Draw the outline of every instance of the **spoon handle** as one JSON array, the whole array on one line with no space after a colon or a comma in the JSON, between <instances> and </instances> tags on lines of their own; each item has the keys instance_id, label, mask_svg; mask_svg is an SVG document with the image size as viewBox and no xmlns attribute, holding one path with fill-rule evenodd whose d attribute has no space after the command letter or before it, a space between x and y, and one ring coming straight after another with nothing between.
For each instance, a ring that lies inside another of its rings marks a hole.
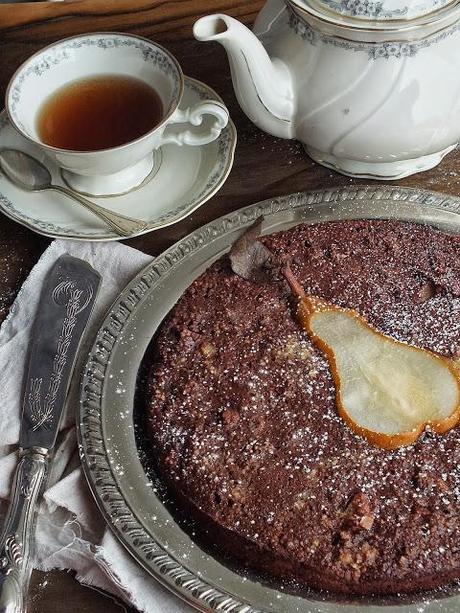
<instances>
[{"instance_id":1,"label":"spoon handle","mask_svg":"<svg viewBox=\"0 0 460 613\"><path fill-rule=\"evenodd\" d=\"M62 193L73 199L104 221L110 227L118 234L122 236L128 236L141 231L147 227L147 223L143 221L139 220L113 212L92 202L76 192L62 186L57 185L53 185L52 189Z\"/></svg>"}]
</instances>

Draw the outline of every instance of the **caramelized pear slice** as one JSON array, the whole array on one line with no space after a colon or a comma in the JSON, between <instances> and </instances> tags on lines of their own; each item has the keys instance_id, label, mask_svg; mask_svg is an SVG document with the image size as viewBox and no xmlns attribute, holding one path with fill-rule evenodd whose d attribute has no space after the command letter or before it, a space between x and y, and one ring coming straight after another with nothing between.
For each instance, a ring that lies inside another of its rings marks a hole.
<instances>
[{"instance_id":1,"label":"caramelized pear slice","mask_svg":"<svg viewBox=\"0 0 460 613\"><path fill-rule=\"evenodd\" d=\"M337 403L339 414L352 429L375 445L387 449L412 444L427 426L438 433L443 433L455 426L460 420L460 386L459 375L452 361L432 352L402 343L382 334L368 324L365 319L354 311L340 308L304 294L298 303L298 316L304 328L327 356L336 386Z\"/></svg>"}]
</instances>

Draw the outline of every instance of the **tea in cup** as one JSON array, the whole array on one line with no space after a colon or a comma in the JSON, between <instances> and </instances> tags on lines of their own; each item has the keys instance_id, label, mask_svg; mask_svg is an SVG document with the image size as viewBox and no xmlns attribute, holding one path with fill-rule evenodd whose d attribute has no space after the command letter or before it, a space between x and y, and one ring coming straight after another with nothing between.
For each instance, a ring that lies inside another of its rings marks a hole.
<instances>
[{"instance_id":1,"label":"tea in cup","mask_svg":"<svg viewBox=\"0 0 460 613\"><path fill-rule=\"evenodd\" d=\"M111 33L98 33L71 37L45 48L24 62L11 79L6 96L6 108L10 121L19 133L38 147L61 167L64 180L76 191L94 195L106 195L126 192L141 184L159 162L159 150L162 145L173 143L177 145L203 145L215 140L228 123L228 111L220 101L208 100L186 109L179 109L184 87L184 76L175 57L158 44L134 35Z\"/></svg>"},{"instance_id":2,"label":"tea in cup","mask_svg":"<svg viewBox=\"0 0 460 613\"><path fill-rule=\"evenodd\" d=\"M163 116L163 105L160 97L150 85L135 77L120 75L102 75L77 80L56 90L42 105L37 118L37 132L40 140L45 144L62 149L80 151L98 151L115 147L131 142L141 137L160 124ZM129 109L136 109L135 114Z\"/></svg>"}]
</instances>

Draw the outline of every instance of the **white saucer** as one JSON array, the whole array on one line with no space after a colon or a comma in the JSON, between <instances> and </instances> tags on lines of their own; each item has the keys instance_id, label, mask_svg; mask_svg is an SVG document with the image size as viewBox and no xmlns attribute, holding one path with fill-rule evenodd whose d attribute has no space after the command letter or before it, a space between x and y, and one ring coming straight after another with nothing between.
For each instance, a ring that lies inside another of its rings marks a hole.
<instances>
[{"instance_id":1,"label":"white saucer","mask_svg":"<svg viewBox=\"0 0 460 613\"><path fill-rule=\"evenodd\" d=\"M124 195L97 198L91 197L94 202L123 214L147 221L149 225L141 234L170 225L184 218L207 201L224 183L232 167L237 136L232 120L216 141L200 147L168 145L161 148L162 160L159 169L138 188ZM43 192L27 192L15 186L0 172L0 211L12 219L45 236L92 241L120 240L120 237L95 216L85 210L82 206L63 195L50 190ZM59 168L47 159L43 153L14 130L3 111L0 115L0 148L16 148L31 154L46 163L53 176L53 182L64 186ZM182 104L187 107L203 99L221 99L210 87L192 78L185 77L185 86Z\"/></svg>"}]
</instances>

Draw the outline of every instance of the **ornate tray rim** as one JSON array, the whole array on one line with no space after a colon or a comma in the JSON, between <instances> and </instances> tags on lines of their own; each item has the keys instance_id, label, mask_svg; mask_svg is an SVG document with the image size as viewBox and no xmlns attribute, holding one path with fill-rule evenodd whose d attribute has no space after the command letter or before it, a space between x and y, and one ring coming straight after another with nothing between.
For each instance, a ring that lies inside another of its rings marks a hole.
<instances>
[{"instance_id":1,"label":"ornate tray rim","mask_svg":"<svg viewBox=\"0 0 460 613\"><path fill-rule=\"evenodd\" d=\"M122 491L120 476L114 468L113 449L105 430L110 424L103 418L110 399L109 372L115 370L111 359L130 328L132 333L131 343L143 334L133 324L136 313L150 296L161 294L163 281L171 273L177 274L177 269L205 247L212 246L218 239L240 231L262 214L268 223L294 225L303 221L331 221L335 219L381 217L419 221L460 230L460 198L440 193L410 188L379 186L358 186L298 193L266 200L238 210L209 223L180 240L159 256L135 277L122 292L109 311L91 347L82 379L77 424L81 462L89 485L101 512L113 532L134 558L153 576L178 596L201 611L221 611L230 613L288 613L296 611L307 613L351 613L357 609L376 613L384 608L386 613L453 613L460 609L460 595L439 598L431 597L410 603L362 603L358 601L341 603L294 596L243 577L224 567L209 555L202 556L202 565L198 571L189 568L189 564L178 561L179 553L168 551L168 544L160 530L177 531L183 532L179 525L169 519L155 530L146 529L141 509L133 508L131 497ZM127 413L132 420L135 378L124 382L128 388ZM269 605L261 608L256 604L263 590L271 598ZM208 580L206 574L217 569L222 574L218 582ZM136 373L145 351L139 351L131 370ZM207 257L206 266L221 254L216 246L211 257ZM188 280L187 285L202 271L196 269ZM138 460L138 452L135 444L131 451ZM347 206L352 206L353 214L347 216ZM165 314L153 318L161 322ZM367 209L371 206L377 206L377 211ZM238 592L244 586L245 595ZM319 207L319 216L314 214ZM271 232L277 228L267 228Z\"/></svg>"}]
</instances>

